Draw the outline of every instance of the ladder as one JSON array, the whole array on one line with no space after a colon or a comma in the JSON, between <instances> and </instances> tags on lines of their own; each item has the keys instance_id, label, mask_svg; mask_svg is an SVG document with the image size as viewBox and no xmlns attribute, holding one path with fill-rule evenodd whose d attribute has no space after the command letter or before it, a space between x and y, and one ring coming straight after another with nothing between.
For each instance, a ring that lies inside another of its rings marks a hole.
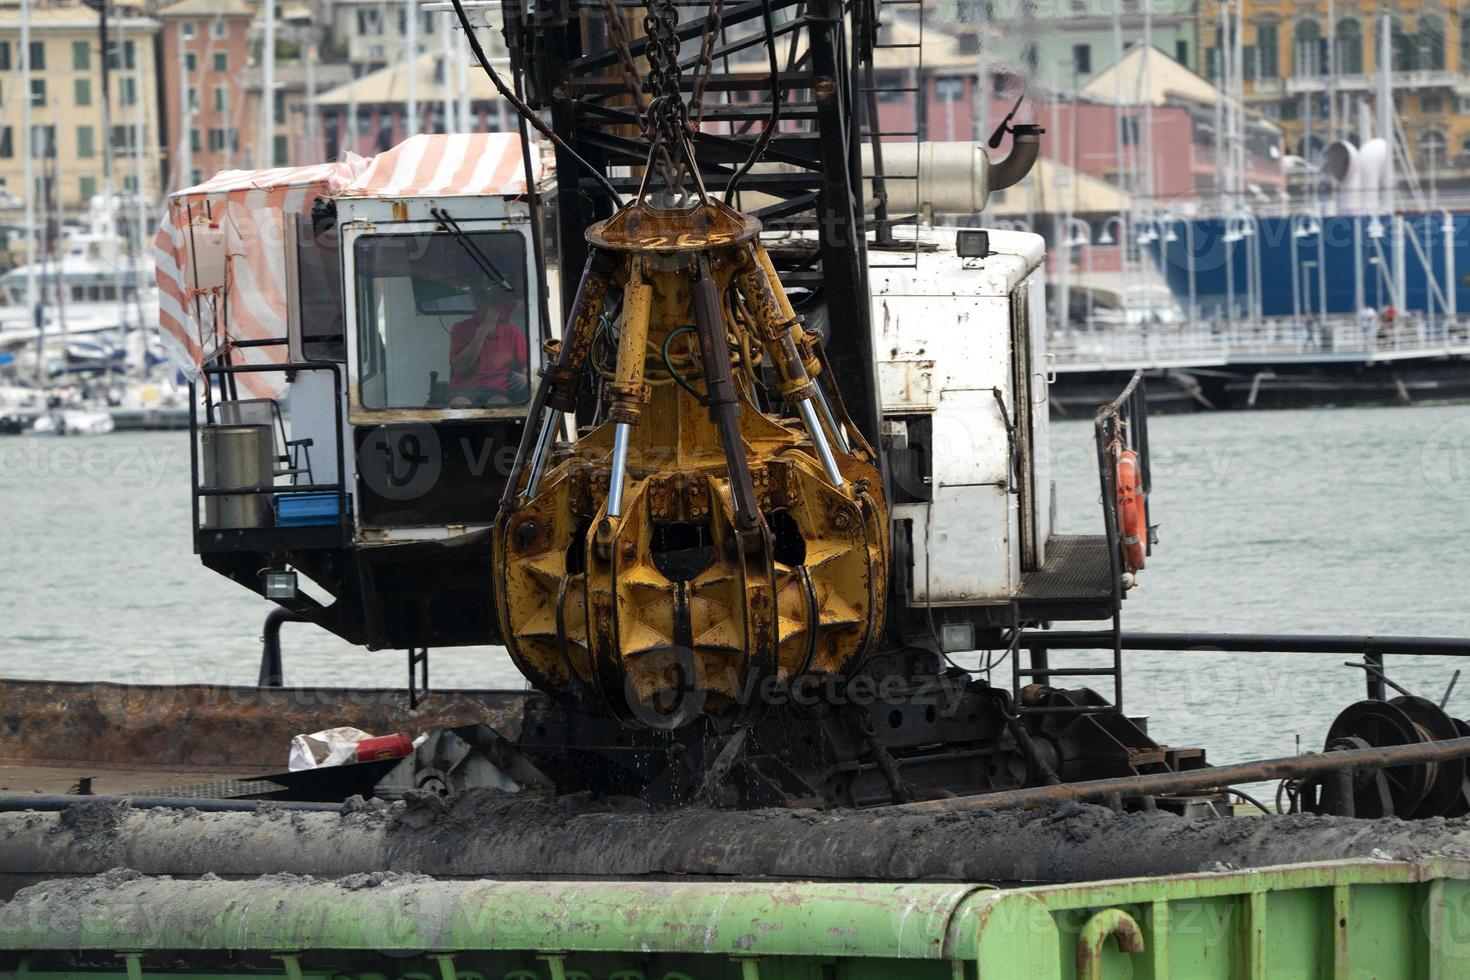
<instances>
[{"instance_id":1,"label":"ladder","mask_svg":"<svg viewBox=\"0 0 1470 980\"><path fill-rule=\"evenodd\" d=\"M894 238L894 226L916 222L921 210L920 151L925 125L923 50L925 15L924 0L872 0L872 22L859 21L855 28L857 43L866 55L857 84L861 117L861 135L868 156L862 167L862 186L867 208L873 216L874 244L881 254L870 262L871 267L912 267L917 263L918 239L903 243ZM883 52L900 52L895 58L883 58ZM899 169L892 165L902 159L909 165ZM884 125L899 125L899 129L885 129ZM885 123L885 105L888 118L897 122Z\"/></svg>"}]
</instances>

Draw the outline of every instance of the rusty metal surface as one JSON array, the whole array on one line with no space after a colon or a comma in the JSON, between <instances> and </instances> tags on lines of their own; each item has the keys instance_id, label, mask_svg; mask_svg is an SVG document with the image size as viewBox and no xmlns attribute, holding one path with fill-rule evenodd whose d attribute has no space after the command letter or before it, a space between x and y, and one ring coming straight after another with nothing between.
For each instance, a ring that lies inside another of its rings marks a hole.
<instances>
[{"instance_id":1,"label":"rusty metal surface","mask_svg":"<svg viewBox=\"0 0 1470 980\"><path fill-rule=\"evenodd\" d=\"M1327 775L1348 770L1361 771L1419 765L1470 757L1470 736L1417 744L1320 753L1177 772L1153 773L1138 776L1077 782L958 798L906 804L884 808L893 811L940 813L1039 807L1060 802L1085 802L1120 797L1211 791L1251 782Z\"/></svg>"},{"instance_id":2,"label":"rusty metal surface","mask_svg":"<svg viewBox=\"0 0 1470 980\"><path fill-rule=\"evenodd\" d=\"M0 710L0 761L11 764L76 764L168 770L183 766L223 772L234 769L278 770L283 767L292 736L347 724L372 733L421 732L479 722L486 723L513 737L518 733L526 691L436 691L415 710L409 710L406 693L400 689L267 688L196 685L154 686L103 683L0 680L5 702Z\"/></svg>"}]
</instances>

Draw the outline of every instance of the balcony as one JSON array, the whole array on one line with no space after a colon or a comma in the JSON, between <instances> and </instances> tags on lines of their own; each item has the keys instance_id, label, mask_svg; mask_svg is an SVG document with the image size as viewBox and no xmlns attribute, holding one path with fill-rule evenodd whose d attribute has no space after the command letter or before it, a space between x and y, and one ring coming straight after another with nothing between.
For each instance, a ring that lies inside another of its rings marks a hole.
<instances>
[{"instance_id":1,"label":"balcony","mask_svg":"<svg viewBox=\"0 0 1470 980\"><path fill-rule=\"evenodd\" d=\"M1286 79L1286 93L1290 95L1312 94L1325 92L1330 80L1334 82L1335 90L1339 92L1369 92L1377 90L1378 74L1337 74L1334 79L1326 74L1293 75ZM1415 70L1411 71L1397 71L1392 74L1392 83L1396 91L1431 89L1441 89L1452 90L1470 86L1470 74L1448 70ZM1258 81L1256 92L1262 91Z\"/></svg>"}]
</instances>

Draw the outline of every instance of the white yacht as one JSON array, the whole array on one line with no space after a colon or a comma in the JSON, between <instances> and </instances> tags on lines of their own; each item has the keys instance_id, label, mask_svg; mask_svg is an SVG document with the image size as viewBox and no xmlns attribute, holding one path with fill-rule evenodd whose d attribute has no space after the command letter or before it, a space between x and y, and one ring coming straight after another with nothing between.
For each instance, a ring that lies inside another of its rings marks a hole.
<instances>
[{"instance_id":1,"label":"white yacht","mask_svg":"<svg viewBox=\"0 0 1470 980\"><path fill-rule=\"evenodd\" d=\"M148 328L157 321L158 299L151 253L146 240L130 256L121 222L137 211L130 200L117 196L106 198L99 196L93 198L84 224L67 237L61 253L49 259L39 259L31 266L21 265L0 277L0 350L18 351L34 344L38 336L35 313L27 305L28 284L34 274L40 296L43 334L49 351L53 339L112 331L121 333ZM55 354L59 355L63 345L57 344Z\"/></svg>"}]
</instances>

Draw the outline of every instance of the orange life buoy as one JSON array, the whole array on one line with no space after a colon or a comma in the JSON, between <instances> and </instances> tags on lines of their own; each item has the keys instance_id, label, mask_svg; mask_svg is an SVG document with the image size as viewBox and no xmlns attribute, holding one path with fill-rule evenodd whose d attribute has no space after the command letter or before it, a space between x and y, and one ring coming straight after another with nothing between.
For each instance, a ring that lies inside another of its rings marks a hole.
<instances>
[{"instance_id":1,"label":"orange life buoy","mask_svg":"<svg viewBox=\"0 0 1470 980\"><path fill-rule=\"evenodd\" d=\"M1117 454L1116 479L1117 511L1120 523L1120 532L1124 563L1129 572L1141 570L1145 565L1147 527L1146 523L1145 496L1137 453L1132 450L1123 450Z\"/></svg>"}]
</instances>

